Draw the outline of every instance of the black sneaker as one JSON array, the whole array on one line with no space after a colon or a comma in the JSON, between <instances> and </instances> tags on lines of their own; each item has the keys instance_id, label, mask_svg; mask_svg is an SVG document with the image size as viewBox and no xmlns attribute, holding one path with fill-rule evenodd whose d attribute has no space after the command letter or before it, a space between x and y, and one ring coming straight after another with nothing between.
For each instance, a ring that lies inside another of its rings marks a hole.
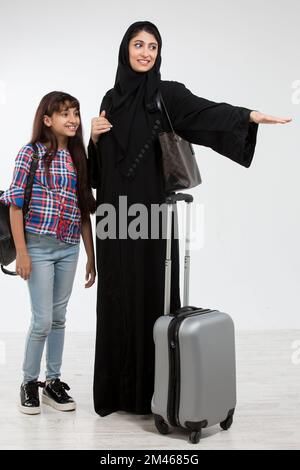
<instances>
[{"instance_id":1,"label":"black sneaker","mask_svg":"<svg viewBox=\"0 0 300 470\"><path fill-rule=\"evenodd\" d=\"M44 383L36 381L31 381L26 383L22 383L20 389L20 395L21 403L19 406L20 411L23 413L32 415L35 414L39 414L41 410L40 409L39 391L39 387L44 387Z\"/></svg>"},{"instance_id":2,"label":"black sneaker","mask_svg":"<svg viewBox=\"0 0 300 470\"><path fill-rule=\"evenodd\" d=\"M70 390L69 386L65 383L61 382L59 378L58 378L51 381L50 383L46 384L42 394L42 402L60 411L71 411L76 409L76 404L74 400L66 392L66 390Z\"/></svg>"}]
</instances>

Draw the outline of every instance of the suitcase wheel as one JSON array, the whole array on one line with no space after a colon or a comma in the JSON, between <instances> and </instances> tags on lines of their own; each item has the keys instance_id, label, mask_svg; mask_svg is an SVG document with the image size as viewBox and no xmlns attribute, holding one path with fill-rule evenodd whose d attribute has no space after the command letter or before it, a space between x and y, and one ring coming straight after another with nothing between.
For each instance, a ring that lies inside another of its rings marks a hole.
<instances>
[{"instance_id":1,"label":"suitcase wheel","mask_svg":"<svg viewBox=\"0 0 300 470\"><path fill-rule=\"evenodd\" d=\"M189 441L194 444L195 444L199 443L201 436L201 430L199 431L192 431L189 436Z\"/></svg>"},{"instance_id":2,"label":"suitcase wheel","mask_svg":"<svg viewBox=\"0 0 300 470\"><path fill-rule=\"evenodd\" d=\"M220 423L221 428L224 430L228 430L231 426L233 422L233 417L231 416L230 415L227 419Z\"/></svg>"},{"instance_id":3,"label":"suitcase wheel","mask_svg":"<svg viewBox=\"0 0 300 470\"><path fill-rule=\"evenodd\" d=\"M157 429L160 434L167 434L170 432L168 424L167 424L161 416L155 415L155 425Z\"/></svg>"}]
</instances>

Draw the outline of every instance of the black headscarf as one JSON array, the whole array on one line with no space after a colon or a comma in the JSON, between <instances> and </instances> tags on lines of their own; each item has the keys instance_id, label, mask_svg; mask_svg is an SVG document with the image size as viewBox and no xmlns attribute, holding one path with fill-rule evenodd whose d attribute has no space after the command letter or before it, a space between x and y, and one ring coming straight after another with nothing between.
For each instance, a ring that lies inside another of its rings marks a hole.
<instances>
[{"instance_id":1,"label":"black headscarf","mask_svg":"<svg viewBox=\"0 0 300 470\"><path fill-rule=\"evenodd\" d=\"M133 23L127 30L122 40L119 51L118 66L115 83L112 93L112 106L109 113L109 118L113 125L112 133L120 145L120 151L117 157L118 166L122 173L127 174L128 169L145 143L151 133L152 128L155 117L153 112L157 111L155 104L155 100L160 81L161 50L162 44L160 33L155 25L147 21ZM141 30L148 25L156 31L156 37L158 41L158 53L154 66L147 72L136 72L131 68L129 60L129 44L132 33L136 29Z\"/></svg>"}]
</instances>

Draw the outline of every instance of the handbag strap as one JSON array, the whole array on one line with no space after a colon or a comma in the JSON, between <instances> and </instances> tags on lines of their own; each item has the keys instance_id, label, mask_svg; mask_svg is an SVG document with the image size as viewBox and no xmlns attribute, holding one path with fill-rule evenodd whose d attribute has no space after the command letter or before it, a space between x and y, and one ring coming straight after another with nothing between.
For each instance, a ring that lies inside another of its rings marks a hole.
<instances>
[{"instance_id":1,"label":"handbag strap","mask_svg":"<svg viewBox=\"0 0 300 470\"><path fill-rule=\"evenodd\" d=\"M25 216L29 209L29 205L31 197L32 190L34 178L38 165L39 156L38 155L38 150L36 144L34 144L36 143L32 144L34 153L33 154L28 177L26 187L24 193L23 215Z\"/></svg>"},{"instance_id":2,"label":"handbag strap","mask_svg":"<svg viewBox=\"0 0 300 470\"><path fill-rule=\"evenodd\" d=\"M170 117L163 99L160 91L158 90L156 98L156 101L158 109L162 112L164 111L166 115L171 129L174 134L176 134L175 133Z\"/></svg>"}]
</instances>

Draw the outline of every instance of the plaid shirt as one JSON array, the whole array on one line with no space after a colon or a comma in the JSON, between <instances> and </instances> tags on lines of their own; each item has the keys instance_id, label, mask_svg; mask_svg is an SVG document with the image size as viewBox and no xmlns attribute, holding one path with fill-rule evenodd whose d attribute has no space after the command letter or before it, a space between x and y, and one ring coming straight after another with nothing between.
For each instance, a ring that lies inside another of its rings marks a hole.
<instances>
[{"instance_id":1,"label":"plaid shirt","mask_svg":"<svg viewBox=\"0 0 300 470\"><path fill-rule=\"evenodd\" d=\"M46 147L44 144L37 142L39 160L34 179L29 209L25 217L25 230L31 233L40 234L47 234L67 243L76 244L80 242L81 224L81 216L76 191L77 177L76 170L69 152L63 149L58 150L50 165L48 181L47 182L44 162L43 158L46 152ZM24 201L24 193L32 159L33 149L31 143L21 148L16 158L12 182L9 189L5 191L0 198L0 201L6 205L14 205L22 208Z\"/></svg>"}]
</instances>

